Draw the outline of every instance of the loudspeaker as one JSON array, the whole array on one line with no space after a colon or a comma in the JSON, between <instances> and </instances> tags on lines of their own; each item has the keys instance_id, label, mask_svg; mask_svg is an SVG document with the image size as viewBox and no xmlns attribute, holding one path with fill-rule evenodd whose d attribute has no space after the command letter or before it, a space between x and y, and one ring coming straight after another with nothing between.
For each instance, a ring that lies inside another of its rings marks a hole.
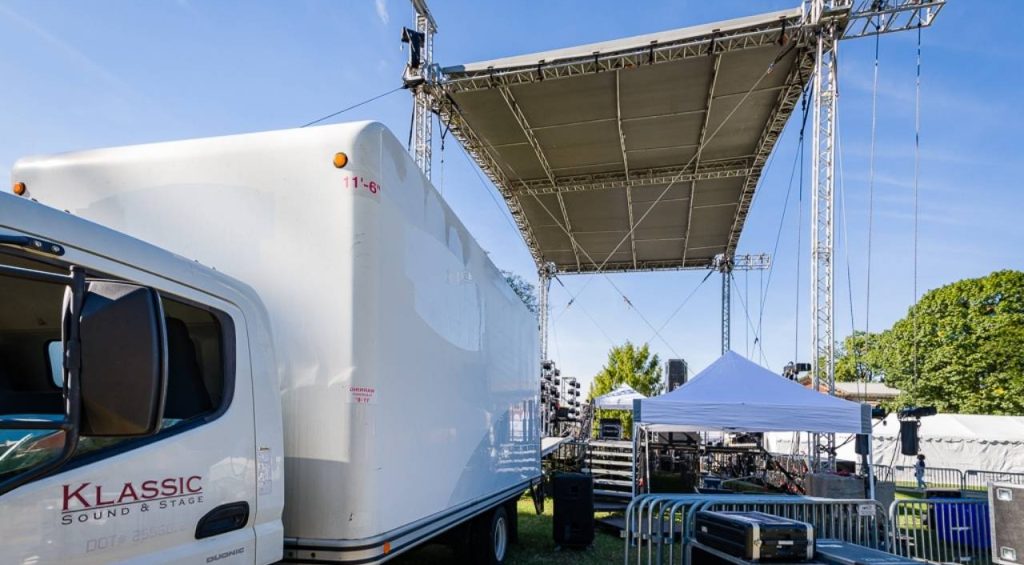
<instances>
[{"instance_id":1,"label":"loudspeaker","mask_svg":"<svg viewBox=\"0 0 1024 565\"><path fill-rule=\"evenodd\" d=\"M855 453L859 455L870 455L870 436L866 434L857 434L855 441Z\"/></svg>"},{"instance_id":2,"label":"loudspeaker","mask_svg":"<svg viewBox=\"0 0 1024 565\"><path fill-rule=\"evenodd\" d=\"M995 483L989 486L989 504L991 520L992 554L993 563L1005 565L1024 563L1024 497L1024 485L1001 483Z\"/></svg>"},{"instance_id":3,"label":"loudspeaker","mask_svg":"<svg viewBox=\"0 0 1024 565\"><path fill-rule=\"evenodd\" d=\"M901 453L904 455L917 455L919 452L918 437L918 429L919 423L915 420L905 420L900 422L900 435Z\"/></svg>"},{"instance_id":4,"label":"loudspeaker","mask_svg":"<svg viewBox=\"0 0 1024 565\"><path fill-rule=\"evenodd\" d=\"M616 418L603 418L600 420L599 431L599 439L622 439L623 435L622 424L620 420Z\"/></svg>"},{"instance_id":5,"label":"loudspeaker","mask_svg":"<svg viewBox=\"0 0 1024 565\"><path fill-rule=\"evenodd\" d=\"M667 391L670 392L686 383L688 376L688 367L684 359L669 359L666 364L667 384Z\"/></svg>"},{"instance_id":6,"label":"loudspeaker","mask_svg":"<svg viewBox=\"0 0 1024 565\"><path fill-rule=\"evenodd\" d=\"M581 548L591 545L594 539L594 506L593 477L579 473L558 473L553 476L553 535L555 543L560 546Z\"/></svg>"}]
</instances>

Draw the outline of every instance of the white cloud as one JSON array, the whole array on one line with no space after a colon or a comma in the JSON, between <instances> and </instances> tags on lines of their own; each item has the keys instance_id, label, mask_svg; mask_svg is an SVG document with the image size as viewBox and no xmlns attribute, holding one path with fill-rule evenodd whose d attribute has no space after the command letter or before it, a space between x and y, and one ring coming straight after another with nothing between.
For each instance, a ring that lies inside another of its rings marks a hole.
<instances>
[{"instance_id":1,"label":"white cloud","mask_svg":"<svg viewBox=\"0 0 1024 565\"><path fill-rule=\"evenodd\" d=\"M387 0L375 0L375 5L377 14L380 19L384 24L388 24L390 20L390 17L387 6Z\"/></svg>"}]
</instances>

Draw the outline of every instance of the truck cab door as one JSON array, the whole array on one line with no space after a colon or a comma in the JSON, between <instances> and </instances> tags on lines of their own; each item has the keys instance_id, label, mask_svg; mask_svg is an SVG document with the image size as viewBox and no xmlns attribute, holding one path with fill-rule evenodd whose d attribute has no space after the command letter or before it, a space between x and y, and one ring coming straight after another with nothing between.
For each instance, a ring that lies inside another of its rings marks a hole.
<instances>
[{"instance_id":1,"label":"truck cab door","mask_svg":"<svg viewBox=\"0 0 1024 565\"><path fill-rule=\"evenodd\" d=\"M252 524L256 509L256 472L253 406L246 327L242 313L231 304L200 291L100 258L72 253L58 261L39 262L29 257L0 250L0 265L64 273L69 264L88 265L105 276L155 289L160 298L166 343L167 376L162 418L155 434L138 438L82 437L71 459L47 476L0 495L0 531L4 563L59 563L63 565L111 563L254 563L255 541ZM66 289L60 285L0 275L0 419L59 419L62 409L62 303ZM0 480L24 472L62 447L64 432L27 429L0 429Z\"/></svg>"}]
</instances>

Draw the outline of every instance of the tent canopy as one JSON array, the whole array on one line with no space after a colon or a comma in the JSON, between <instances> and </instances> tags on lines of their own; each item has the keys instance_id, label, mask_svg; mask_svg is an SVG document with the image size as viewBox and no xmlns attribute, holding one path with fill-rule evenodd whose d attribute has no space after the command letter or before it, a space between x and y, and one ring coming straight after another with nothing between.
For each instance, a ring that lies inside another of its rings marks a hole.
<instances>
[{"instance_id":1,"label":"tent canopy","mask_svg":"<svg viewBox=\"0 0 1024 565\"><path fill-rule=\"evenodd\" d=\"M627 384L622 384L610 392L598 397L593 400L593 404L595 408L603 409L624 410L633 410L633 400L647 398Z\"/></svg>"},{"instance_id":2,"label":"tent canopy","mask_svg":"<svg viewBox=\"0 0 1024 565\"><path fill-rule=\"evenodd\" d=\"M824 433L871 433L870 406L844 400L814 391L778 375L730 351L675 391L652 398L639 400L634 407L634 421L656 430L690 431L711 430L757 432L784 431L800 431Z\"/></svg>"}]
</instances>

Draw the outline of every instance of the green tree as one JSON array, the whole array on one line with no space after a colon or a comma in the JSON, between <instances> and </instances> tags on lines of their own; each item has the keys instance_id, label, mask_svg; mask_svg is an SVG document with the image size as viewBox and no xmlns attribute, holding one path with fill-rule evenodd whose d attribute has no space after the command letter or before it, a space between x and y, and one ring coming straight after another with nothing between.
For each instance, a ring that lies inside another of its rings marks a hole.
<instances>
[{"instance_id":1,"label":"green tree","mask_svg":"<svg viewBox=\"0 0 1024 565\"><path fill-rule=\"evenodd\" d=\"M1005 270L980 278L962 280L928 292L910 310L907 315L882 335L878 349L884 360L884 370L887 383L904 391L899 400L902 404L935 405L941 412L1024 415L1024 272Z\"/></svg>"},{"instance_id":2,"label":"green tree","mask_svg":"<svg viewBox=\"0 0 1024 565\"><path fill-rule=\"evenodd\" d=\"M846 337L836 351L835 380L845 382L873 380L879 379L884 375L884 371L880 354L881 350L878 345L881 334L858 331Z\"/></svg>"},{"instance_id":3,"label":"green tree","mask_svg":"<svg viewBox=\"0 0 1024 565\"><path fill-rule=\"evenodd\" d=\"M981 278L962 280L930 291L908 310L908 315L880 334L855 334L843 342L842 355L837 357L836 380L856 379L854 354L856 350L856 365L902 391L894 407L913 405L934 405L942 412L959 413L1024 415L1024 273L1005 269Z\"/></svg>"},{"instance_id":4,"label":"green tree","mask_svg":"<svg viewBox=\"0 0 1024 565\"><path fill-rule=\"evenodd\" d=\"M622 384L626 384L648 397L660 394L663 388L661 363L657 354L652 354L647 343L639 347L628 341L624 345L611 347L606 364L593 380L588 395L590 400L607 393ZM631 413L624 411L617 411L628 437L632 429L632 420Z\"/></svg>"},{"instance_id":5,"label":"green tree","mask_svg":"<svg viewBox=\"0 0 1024 565\"><path fill-rule=\"evenodd\" d=\"M530 312L536 315L539 311L538 300L536 294L536 289L534 285L528 282L521 276L510 271L502 270L501 272L507 282L513 290L522 300Z\"/></svg>"}]
</instances>

